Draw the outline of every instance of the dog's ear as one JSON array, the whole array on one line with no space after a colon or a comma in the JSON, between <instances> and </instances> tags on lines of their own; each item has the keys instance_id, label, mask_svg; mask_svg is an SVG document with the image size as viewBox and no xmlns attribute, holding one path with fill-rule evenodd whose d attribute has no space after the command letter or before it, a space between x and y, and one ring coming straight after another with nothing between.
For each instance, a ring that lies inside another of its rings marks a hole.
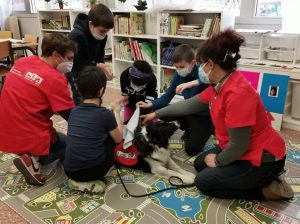
<instances>
[{"instance_id":1,"label":"dog's ear","mask_svg":"<svg viewBox=\"0 0 300 224\"><path fill-rule=\"evenodd\" d=\"M134 142L133 142L136 147L142 155L149 155L153 152L153 148L149 145L149 143L146 139L143 133L142 132L141 122L139 121L138 125L135 130L134 135Z\"/></svg>"},{"instance_id":2,"label":"dog's ear","mask_svg":"<svg viewBox=\"0 0 300 224\"><path fill-rule=\"evenodd\" d=\"M168 141L169 139L174 133L178 128L174 123L160 122L162 123L157 123L151 124L146 127L148 137L150 142L161 147L166 148L168 147Z\"/></svg>"}]
</instances>

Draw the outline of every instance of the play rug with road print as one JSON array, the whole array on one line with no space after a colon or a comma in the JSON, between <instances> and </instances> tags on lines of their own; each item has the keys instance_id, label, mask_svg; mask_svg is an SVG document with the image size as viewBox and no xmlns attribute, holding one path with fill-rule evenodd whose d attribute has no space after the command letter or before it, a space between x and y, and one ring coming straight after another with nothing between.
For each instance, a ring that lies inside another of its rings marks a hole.
<instances>
[{"instance_id":1,"label":"play rug with road print","mask_svg":"<svg viewBox=\"0 0 300 224\"><path fill-rule=\"evenodd\" d=\"M44 168L43 172L47 178L46 184L41 187L35 187L26 184L21 174L17 171L12 162L14 155L0 152L0 181L1 187L0 196L1 200L13 209L30 223L65 224L77 223L92 224L132 224L137 223L150 224L175 224L179 223L194 224L206 223L211 224L239 224L248 223L254 224L258 223L271 224L296 224L300 222L300 140L284 136L289 150L288 154L286 179L292 186L295 191L294 201L264 202L241 200L224 200L208 197L201 194L194 188L170 190L151 196L139 198L132 198L123 189L115 169L112 169L106 179L107 188L105 194L95 195L86 194L70 190L61 164L56 162ZM122 178L130 192L134 194L143 194L169 187L168 179L150 174L146 174L139 170L121 168ZM184 152L182 142L178 140L180 135L176 135L170 142L173 157L184 169L193 170L192 164L194 158L189 158ZM65 133L67 125L62 121L55 122L55 127ZM215 141L211 138L205 149L210 148Z\"/></svg>"}]
</instances>

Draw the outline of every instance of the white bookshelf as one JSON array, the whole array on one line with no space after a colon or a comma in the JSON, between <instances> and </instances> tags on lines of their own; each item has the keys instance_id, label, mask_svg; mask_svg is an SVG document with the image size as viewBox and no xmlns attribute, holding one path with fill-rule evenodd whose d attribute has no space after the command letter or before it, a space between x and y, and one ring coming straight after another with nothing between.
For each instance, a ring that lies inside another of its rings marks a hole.
<instances>
[{"instance_id":1,"label":"white bookshelf","mask_svg":"<svg viewBox=\"0 0 300 224\"><path fill-rule=\"evenodd\" d=\"M130 13L140 13L144 15L144 20L145 24L144 26L145 34L133 35L128 34L112 33L112 45L113 49L112 53L113 61L112 65L113 67L113 72L115 76L120 76L121 72L133 64L133 60L127 60L118 58L115 54L117 49L116 49L115 43L124 41L128 41L129 38L135 40L155 43L157 47L157 64L149 63L152 67L157 78L157 86L159 94L160 95L164 92L160 92L162 81L162 74L164 69L171 69L175 71L175 67L171 65L163 65L161 62L161 42L168 41L178 43L185 43L190 44L194 47L197 48L201 43L207 39L207 37L200 37L177 35L162 34L160 31L161 15L163 13L167 13L170 15L179 15L184 17L184 24L203 24L207 18L213 18L219 16L221 20L220 25L220 29L223 30L229 27L234 27L234 14L230 11L208 11L204 10L200 11L168 11L151 13L146 11L137 12L137 11L119 11L113 11L113 15L117 15L130 16ZM180 97L177 97L176 100L180 100Z\"/></svg>"},{"instance_id":2,"label":"white bookshelf","mask_svg":"<svg viewBox=\"0 0 300 224\"><path fill-rule=\"evenodd\" d=\"M70 33L73 28L73 25L76 18L78 14L83 13L88 14L88 13L90 9L86 8L87 9L61 9L63 10L58 9L44 10L40 10L37 12L38 16L39 27L40 33L40 37L42 37L47 33L51 33L55 32L67 34ZM56 29L44 28L43 23L42 25L42 20L52 20L61 21L61 16L68 16L69 18L69 29ZM106 51L105 56L110 56L112 55L111 44L111 32L109 32L108 35L106 47Z\"/></svg>"}]
</instances>

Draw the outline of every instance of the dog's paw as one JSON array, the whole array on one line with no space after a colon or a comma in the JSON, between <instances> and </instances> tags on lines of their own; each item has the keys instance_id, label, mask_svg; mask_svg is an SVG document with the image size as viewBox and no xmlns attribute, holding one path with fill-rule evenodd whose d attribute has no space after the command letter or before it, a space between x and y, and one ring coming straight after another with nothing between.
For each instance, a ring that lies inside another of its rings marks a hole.
<instances>
[{"instance_id":1,"label":"dog's paw","mask_svg":"<svg viewBox=\"0 0 300 224\"><path fill-rule=\"evenodd\" d=\"M187 176L182 176L181 178L184 184L193 184L195 179L195 175L192 174L188 176L186 175Z\"/></svg>"}]
</instances>

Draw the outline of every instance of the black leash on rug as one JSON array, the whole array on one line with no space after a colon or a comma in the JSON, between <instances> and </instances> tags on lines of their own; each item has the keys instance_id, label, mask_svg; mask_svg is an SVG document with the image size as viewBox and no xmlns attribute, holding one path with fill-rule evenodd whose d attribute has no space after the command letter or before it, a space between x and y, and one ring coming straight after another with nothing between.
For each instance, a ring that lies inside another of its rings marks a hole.
<instances>
[{"instance_id":1,"label":"black leash on rug","mask_svg":"<svg viewBox=\"0 0 300 224\"><path fill-rule=\"evenodd\" d=\"M177 188L175 189L186 188L195 187L195 183L189 184L184 184L182 179L176 176L171 176L169 179L169 183L173 186ZM180 182L179 184L174 183L173 180L176 180Z\"/></svg>"},{"instance_id":2,"label":"black leash on rug","mask_svg":"<svg viewBox=\"0 0 300 224\"><path fill-rule=\"evenodd\" d=\"M125 185L125 184L122 178L119 170L120 166L119 164L115 164L117 171L118 176L123 187L126 193L132 197L136 197L137 198L141 197L145 197L153 195L169 190L173 190L177 189L182 188L194 187L196 185L194 184L184 185L182 179L178 177L174 176L171 176L169 179L169 183L175 187L171 187L167 188L152 192L145 194L135 195L130 193ZM182 184L178 184L172 183L171 179L176 179L180 181L181 183Z\"/></svg>"}]
</instances>

